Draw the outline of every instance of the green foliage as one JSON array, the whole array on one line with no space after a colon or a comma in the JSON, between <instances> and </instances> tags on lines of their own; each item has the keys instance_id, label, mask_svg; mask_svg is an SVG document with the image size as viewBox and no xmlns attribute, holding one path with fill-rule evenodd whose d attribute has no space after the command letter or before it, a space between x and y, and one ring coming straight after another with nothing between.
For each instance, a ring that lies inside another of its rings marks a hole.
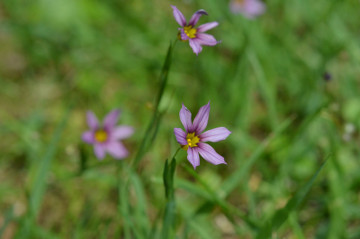
<instances>
[{"instance_id":1,"label":"green foliage","mask_svg":"<svg viewBox=\"0 0 360 239\"><path fill-rule=\"evenodd\" d=\"M167 159L166 159L163 175L163 179L165 190L165 195L167 200L165 208L164 218L163 221L162 238L166 239L167 238L174 238L175 215L175 208L176 208L174 192L174 177L176 166L176 159L174 156L171 161L170 166Z\"/></svg>"},{"instance_id":2,"label":"green foliage","mask_svg":"<svg viewBox=\"0 0 360 239\"><path fill-rule=\"evenodd\" d=\"M177 238L181 239L254 238L360 238L359 164L360 120L360 34L359 1L311 0L266 1L267 7L265 14L252 20L230 13L228 1L204 0L174 2L188 20L197 9L205 9L209 15L201 17L199 24L218 20L219 26L208 32L222 42L214 47L204 46L198 57L193 53L188 42L175 41L179 27L173 17L169 1L114 1L72 0L54 1L37 0L31 1L7 0L0 2L0 136L0 238ZM187 160L185 151L181 149L174 159L163 162L179 148L172 130L181 126L179 111L183 102L193 113L210 100L211 106L208 128L225 126L233 133L224 141L209 144L226 159L227 165L213 165L202 159L195 172ZM133 125L136 134L123 142L131 154L120 162L108 156L101 162L95 158L92 146L81 142L81 135L86 129L85 112L91 109L101 118L114 108L123 110L118 124ZM324 168L322 163L326 155L331 155ZM326 81L323 76L327 72L333 77Z\"/></svg>"},{"instance_id":3,"label":"green foliage","mask_svg":"<svg viewBox=\"0 0 360 239\"><path fill-rule=\"evenodd\" d=\"M274 231L275 231L286 221L290 214L291 213L297 209L302 202L312 186L316 178L321 170L325 164L325 161L318 170L317 170L308 183L306 183L303 187L299 189L293 197L289 200L284 208L277 210L275 214L268 220L260 230L256 238L271 238Z\"/></svg>"}]
</instances>

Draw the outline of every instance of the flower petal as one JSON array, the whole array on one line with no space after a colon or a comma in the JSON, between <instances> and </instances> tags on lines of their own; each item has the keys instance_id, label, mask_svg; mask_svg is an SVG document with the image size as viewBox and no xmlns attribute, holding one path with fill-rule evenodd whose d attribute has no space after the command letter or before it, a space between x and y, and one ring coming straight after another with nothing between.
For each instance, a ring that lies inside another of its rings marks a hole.
<instances>
[{"instance_id":1,"label":"flower petal","mask_svg":"<svg viewBox=\"0 0 360 239\"><path fill-rule=\"evenodd\" d=\"M200 160L198 150L198 148L196 147L193 148L189 147L187 151L188 155L187 156L188 161L193 165L194 169L196 169L196 167L200 165Z\"/></svg>"},{"instance_id":2,"label":"flower petal","mask_svg":"<svg viewBox=\"0 0 360 239\"><path fill-rule=\"evenodd\" d=\"M263 2L256 0L250 0L252 1L247 1L247 3L244 10L244 15L251 19L256 17L264 13L265 11L265 5Z\"/></svg>"},{"instance_id":3,"label":"flower petal","mask_svg":"<svg viewBox=\"0 0 360 239\"><path fill-rule=\"evenodd\" d=\"M260 1L256 0L247 0L241 3L240 3L236 1L231 1L230 4L230 9L234 14L239 13L243 14L246 18L252 19L264 13L266 9L266 7L264 3Z\"/></svg>"},{"instance_id":4,"label":"flower petal","mask_svg":"<svg viewBox=\"0 0 360 239\"><path fill-rule=\"evenodd\" d=\"M105 157L105 152L106 154L105 150L104 145L99 144L95 144L94 147L94 152L97 158L101 160Z\"/></svg>"},{"instance_id":5,"label":"flower petal","mask_svg":"<svg viewBox=\"0 0 360 239\"><path fill-rule=\"evenodd\" d=\"M210 100L207 105L202 106L199 110L194 120L193 125L193 129L196 133L196 135L199 135L206 127L208 123L209 114L210 110Z\"/></svg>"},{"instance_id":6,"label":"flower petal","mask_svg":"<svg viewBox=\"0 0 360 239\"><path fill-rule=\"evenodd\" d=\"M177 142L181 145L187 145L186 134L181 128L174 128L174 132Z\"/></svg>"},{"instance_id":7,"label":"flower petal","mask_svg":"<svg viewBox=\"0 0 360 239\"><path fill-rule=\"evenodd\" d=\"M94 136L94 135L93 131L87 131L83 133L82 136L82 140L86 143L90 144L94 144L95 143Z\"/></svg>"},{"instance_id":8,"label":"flower petal","mask_svg":"<svg viewBox=\"0 0 360 239\"><path fill-rule=\"evenodd\" d=\"M176 6L172 5L171 6L173 9L173 14L175 19L178 23L179 25L183 27L186 26L186 20L184 16L181 12Z\"/></svg>"},{"instance_id":9,"label":"flower petal","mask_svg":"<svg viewBox=\"0 0 360 239\"><path fill-rule=\"evenodd\" d=\"M200 44L197 40L196 38L192 39L189 39L189 42L190 46L195 54L198 55L202 50L202 48Z\"/></svg>"},{"instance_id":10,"label":"flower petal","mask_svg":"<svg viewBox=\"0 0 360 239\"><path fill-rule=\"evenodd\" d=\"M200 25L197 29L197 32L201 33L209 30L219 25L219 23L217 22L212 22L204 24Z\"/></svg>"},{"instance_id":11,"label":"flower petal","mask_svg":"<svg viewBox=\"0 0 360 239\"><path fill-rule=\"evenodd\" d=\"M222 156L217 153L209 144L203 143L198 143L198 151L203 158L207 161L215 165L222 164L227 164Z\"/></svg>"},{"instance_id":12,"label":"flower petal","mask_svg":"<svg viewBox=\"0 0 360 239\"><path fill-rule=\"evenodd\" d=\"M197 11L192 15L192 16L190 20L188 25L195 26L199 19L202 15L208 15L208 14L205 10L201 9Z\"/></svg>"},{"instance_id":13,"label":"flower petal","mask_svg":"<svg viewBox=\"0 0 360 239\"><path fill-rule=\"evenodd\" d=\"M91 111L87 111L87 123L90 129L95 130L99 127L99 123L97 118L95 114Z\"/></svg>"},{"instance_id":14,"label":"flower petal","mask_svg":"<svg viewBox=\"0 0 360 239\"><path fill-rule=\"evenodd\" d=\"M111 129L115 127L118 120L120 114L120 110L114 110L112 111L106 115L106 116L104 120L104 128L110 131L111 131Z\"/></svg>"},{"instance_id":15,"label":"flower petal","mask_svg":"<svg viewBox=\"0 0 360 239\"><path fill-rule=\"evenodd\" d=\"M212 35L203 33L198 33L197 35L197 39L200 44L203 45L213 46L221 42L219 41L217 41Z\"/></svg>"},{"instance_id":16,"label":"flower petal","mask_svg":"<svg viewBox=\"0 0 360 239\"><path fill-rule=\"evenodd\" d=\"M186 132L188 132L192 131L193 126L192 128L191 116L191 112L182 104L182 107L179 114L180 118L181 121L184 127Z\"/></svg>"},{"instance_id":17,"label":"flower petal","mask_svg":"<svg viewBox=\"0 0 360 239\"><path fill-rule=\"evenodd\" d=\"M130 126L117 126L119 127L115 127L111 132L110 130L111 138L114 140L121 140L130 137L134 132L134 128Z\"/></svg>"},{"instance_id":18,"label":"flower petal","mask_svg":"<svg viewBox=\"0 0 360 239\"><path fill-rule=\"evenodd\" d=\"M216 142L224 140L232 133L226 128L224 127L219 127L207 131L203 133L200 135L201 141L202 142L206 142L208 141L212 142Z\"/></svg>"},{"instance_id":19,"label":"flower petal","mask_svg":"<svg viewBox=\"0 0 360 239\"><path fill-rule=\"evenodd\" d=\"M128 150L125 147L121 142L113 141L110 142L106 144L106 148L110 155L116 159L121 159L127 157L129 153L128 154Z\"/></svg>"}]
</instances>

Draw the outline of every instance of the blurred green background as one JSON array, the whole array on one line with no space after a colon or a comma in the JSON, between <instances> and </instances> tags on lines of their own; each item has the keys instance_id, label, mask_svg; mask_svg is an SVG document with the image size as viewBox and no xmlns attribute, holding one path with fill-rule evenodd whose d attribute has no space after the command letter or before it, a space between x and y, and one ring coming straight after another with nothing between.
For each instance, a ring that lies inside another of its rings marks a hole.
<instances>
[{"instance_id":1,"label":"blurred green background","mask_svg":"<svg viewBox=\"0 0 360 239\"><path fill-rule=\"evenodd\" d=\"M298 209L291 212L287 221L273 233L273 238L360 238L360 149L360 2L356 0L339 1L333 0L266 0L267 12L253 21L231 13L227 1L205 0L170 1L81 0L37 1L2 0L0 6L0 237L7 238L159 238L165 204L162 174L165 160L171 156L178 146L173 133L173 127L182 127L178 115L182 102L195 114L199 108L210 100L211 108L208 129L223 126L233 131L227 140L211 145L223 156L229 165L212 165L203 160L195 173L187 168L186 154L183 150L177 155L180 165L177 169L175 182L177 209L176 231L179 238L254 238L260 225L272 217L312 176L324 161L328 161ZM168 83L159 108L164 113L157 136L134 170L136 178L118 194L119 186L129 178L129 166L136 154L154 110L154 104L159 88L159 77L169 43L176 39L178 25L174 19L170 5L176 5L188 19L197 9L205 9L210 15L200 18L200 24L218 20L219 26L208 32L223 42L215 47L205 47L197 57L187 43L178 42L174 49ZM85 114L90 108L101 119L114 107L122 110L119 124L132 125L137 132L124 142L131 153L129 158L117 161L108 156L104 161L97 161L90 146L81 142L81 135L87 128ZM324 80L324 73L332 74L331 80ZM244 216L256 224L247 223Z\"/></svg>"}]
</instances>

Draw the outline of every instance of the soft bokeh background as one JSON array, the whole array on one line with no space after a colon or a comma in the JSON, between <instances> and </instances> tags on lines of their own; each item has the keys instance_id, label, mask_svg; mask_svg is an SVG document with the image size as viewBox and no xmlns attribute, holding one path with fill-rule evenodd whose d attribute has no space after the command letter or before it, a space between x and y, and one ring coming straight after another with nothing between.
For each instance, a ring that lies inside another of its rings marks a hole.
<instances>
[{"instance_id":1,"label":"soft bokeh background","mask_svg":"<svg viewBox=\"0 0 360 239\"><path fill-rule=\"evenodd\" d=\"M227 1L205 0L167 1L114 0L102 1L88 0L34 1L6 0L0 3L0 237L7 238L159 238L165 204L162 176L165 159L170 157L178 146L173 135L173 127L182 127L178 115L182 102L194 113L210 100L211 108L208 128L224 126L233 132L227 140L211 145L226 158L228 165L212 165L203 160L195 173L189 169L184 150L179 153L175 180L177 227L178 238L254 238L257 230L243 220L243 214L259 226L272 217L307 182L326 159L326 163L300 207L290 213L288 220L273 234L273 238L360 238L360 135L360 1L306 0L266 1L267 12L253 21L230 13ZM198 9L204 9L210 14L201 18L200 22L217 21L221 24L209 32L223 42L215 47L205 47L197 57L186 43L176 42L168 83L159 109L164 113L157 136L135 169L137 177L118 195L119 186L129 178L129 170L153 113L156 96L159 90L159 77L169 43L176 39L178 25L173 18L171 4L176 5L188 19ZM81 133L86 130L85 113L90 108L102 119L113 108L120 108L122 113L119 123L135 126L136 133L124 142L132 154L121 162L108 157L103 161L97 161L90 146L81 142ZM332 74L331 80L324 80L324 73Z\"/></svg>"}]
</instances>

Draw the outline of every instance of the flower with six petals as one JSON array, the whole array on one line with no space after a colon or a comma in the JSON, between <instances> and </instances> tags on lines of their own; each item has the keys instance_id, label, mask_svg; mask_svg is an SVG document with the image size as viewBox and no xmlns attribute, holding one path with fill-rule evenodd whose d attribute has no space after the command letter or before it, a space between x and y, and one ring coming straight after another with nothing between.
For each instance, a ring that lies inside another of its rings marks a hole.
<instances>
[{"instance_id":1,"label":"flower with six petals","mask_svg":"<svg viewBox=\"0 0 360 239\"><path fill-rule=\"evenodd\" d=\"M200 159L199 154L207 161L215 165L220 164L226 164L224 158L215 151L210 145L204 142L216 142L224 140L232 133L228 129L224 127L220 127L216 128L203 132L207 125L209 116L210 108L210 102L206 105L202 106L194 119L193 123L191 117L191 113L183 104L179 114L180 119L185 129L185 133L181 128L174 128L174 132L177 142L181 145L182 149L187 150L187 158L189 162L193 165L194 169L200 165Z\"/></svg>"},{"instance_id":2,"label":"flower with six petals","mask_svg":"<svg viewBox=\"0 0 360 239\"><path fill-rule=\"evenodd\" d=\"M264 3L262 1L258 0L231 0L230 5L230 9L233 13L237 14L238 13L242 14L243 16L249 19L252 19L264 13L266 8Z\"/></svg>"},{"instance_id":3,"label":"flower with six petals","mask_svg":"<svg viewBox=\"0 0 360 239\"><path fill-rule=\"evenodd\" d=\"M90 129L82 134L82 139L83 141L94 146L94 153L98 159L104 159L106 152L107 152L116 159L120 159L124 158L128 156L128 152L124 145L119 141L129 137L133 134L134 130L131 126L116 126L120 114L120 110L113 110L106 116L102 125L99 122L95 114L91 111L87 111L87 123Z\"/></svg>"},{"instance_id":4,"label":"flower with six petals","mask_svg":"<svg viewBox=\"0 0 360 239\"><path fill-rule=\"evenodd\" d=\"M213 28L217 26L219 22L211 22L201 25L196 29L195 26L202 15L208 15L205 10L199 10L195 12L188 23L187 22L184 16L177 7L172 5L173 10L173 14L175 19L181 27L179 30L179 39L183 41L189 41L189 44L195 54L198 55L202 50L202 45L213 46L219 43L212 35L204 33L204 32Z\"/></svg>"}]
</instances>

